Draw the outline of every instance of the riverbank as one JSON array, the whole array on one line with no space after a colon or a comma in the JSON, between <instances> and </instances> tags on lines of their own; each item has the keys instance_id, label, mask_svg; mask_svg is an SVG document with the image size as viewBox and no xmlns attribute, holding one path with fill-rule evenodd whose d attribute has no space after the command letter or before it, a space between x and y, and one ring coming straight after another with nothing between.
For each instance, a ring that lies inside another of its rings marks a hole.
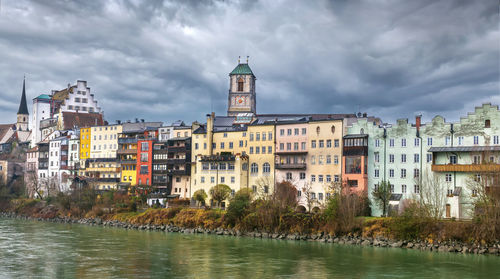
<instances>
[{"instance_id":1,"label":"riverbank","mask_svg":"<svg viewBox=\"0 0 500 279\"><path fill-rule=\"evenodd\" d=\"M458 241L440 241L436 242L431 240L404 240L392 239L385 237L368 237L357 234L350 234L339 236L331 235L324 232L310 233L285 232L277 233L258 231L243 231L235 229L212 226L212 228L199 226L193 227L178 226L173 224L135 223L117 220L116 218L123 218L127 215L131 218L139 216L136 214L119 214L106 216L104 219L100 217L90 218L75 218L67 216L57 216L49 218L35 217L22 215L12 212L0 212L0 217L51 222L69 224L79 224L93 226L113 227L117 228L139 230L162 231L175 233L192 234L208 234L240 237L263 238L284 240L307 241L311 241L344 245L351 245L380 247L409 249L425 251L440 252L471 254L477 254L500 255L500 242L492 244L479 244L465 243ZM149 211L150 216L155 211Z\"/></svg>"}]
</instances>

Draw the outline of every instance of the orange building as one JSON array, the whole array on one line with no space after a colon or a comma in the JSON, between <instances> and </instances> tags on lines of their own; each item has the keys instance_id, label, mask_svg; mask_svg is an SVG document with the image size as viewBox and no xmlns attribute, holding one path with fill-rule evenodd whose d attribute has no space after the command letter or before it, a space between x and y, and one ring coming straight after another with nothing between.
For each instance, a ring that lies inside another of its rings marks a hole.
<instances>
[{"instance_id":1,"label":"orange building","mask_svg":"<svg viewBox=\"0 0 500 279\"><path fill-rule=\"evenodd\" d=\"M359 192L367 191L368 187L367 161L368 151L368 135L364 134L358 134L356 135L348 135L343 137L342 175L343 181L342 181L348 188L352 192Z\"/></svg>"}]
</instances>

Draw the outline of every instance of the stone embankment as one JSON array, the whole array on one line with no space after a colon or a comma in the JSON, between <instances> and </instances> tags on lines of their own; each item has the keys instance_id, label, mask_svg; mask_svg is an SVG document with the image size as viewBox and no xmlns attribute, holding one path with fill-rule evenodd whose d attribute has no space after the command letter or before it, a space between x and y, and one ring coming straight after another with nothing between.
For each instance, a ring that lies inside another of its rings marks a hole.
<instances>
[{"instance_id":1,"label":"stone embankment","mask_svg":"<svg viewBox=\"0 0 500 279\"><path fill-rule=\"evenodd\" d=\"M46 221L50 222L68 224L82 224L92 226L96 226L113 227L125 229L146 230L172 232L188 234L206 234L260 238L303 241L314 241L318 242L364 246L395 248L400 248L438 252L445 252L469 254L479 254L500 255L500 240L494 244L486 245L468 244L456 242L450 242L430 243L426 241L418 240L393 240L385 238L367 238L359 236L333 236L322 233L314 234L283 233L251 232L242 232L238 230L219 228L215 229L195 228L185 228L169 225L157 225L145 224L143 225L127 223L114 220L110 221L99 218L88 218L76 219L68 217L59 217L47 219L22 216L7 212L1 212L0 217L28 220Z\"/></svg>"}]
</instances>

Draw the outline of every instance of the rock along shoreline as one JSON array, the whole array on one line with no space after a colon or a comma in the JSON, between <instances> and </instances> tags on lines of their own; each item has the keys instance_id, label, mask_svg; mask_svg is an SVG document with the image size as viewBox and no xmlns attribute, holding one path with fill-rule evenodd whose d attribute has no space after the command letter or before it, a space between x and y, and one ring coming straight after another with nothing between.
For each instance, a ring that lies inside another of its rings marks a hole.
<instances>
[{"instance_id":1,"label":"rock along shoreline","mask_svg":"<svg viewBox=\"0 0 500 279\"><path fill-rule=\"evenodd\" d=\"M79 224L91 226L98 226L140 230L160 231L189 234L207 234L244 237L302 241L311 241L349 245L395 248L411 249L425 251L470 254L475 254L500 255L500 240L493 244L487 245L469 244L458 242L448 242L432 243L420 240L395 240L384 238L376 238L356 236L333 236L322 233L313 234L283 233L251 232L242 232L238 230L218 228L216 229L206 229L201 227L195 228L186 228L169 225L144 225L134 224L112 220L103 220L100 218L84 218L78 219L67 217L43 218L38 218L20 215L10 212L0 212L0 217L14 219L40 221L65 224Z\"/></svg>"}]
</instances>

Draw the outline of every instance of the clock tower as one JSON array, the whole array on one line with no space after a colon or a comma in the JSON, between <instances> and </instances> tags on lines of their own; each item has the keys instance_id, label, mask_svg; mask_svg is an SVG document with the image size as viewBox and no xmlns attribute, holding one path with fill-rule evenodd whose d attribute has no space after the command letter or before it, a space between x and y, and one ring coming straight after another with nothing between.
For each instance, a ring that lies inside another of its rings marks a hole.
<instances>
[{"instance_id":1,"label":"clock tower","mask_svg":"<svg viewBox=\"0 0 500 279\"><path fill-rule=\"evenodd\" d=\"M255 82L256 78L253 73L248 64L248 57L246 63L241 63L238 59L238 64L234 70L229 74L230 80L230 84L228 100L228 116L235 116L241 113L249 113L256 114L256 103Z\"/></svg>"}]
</instances>

